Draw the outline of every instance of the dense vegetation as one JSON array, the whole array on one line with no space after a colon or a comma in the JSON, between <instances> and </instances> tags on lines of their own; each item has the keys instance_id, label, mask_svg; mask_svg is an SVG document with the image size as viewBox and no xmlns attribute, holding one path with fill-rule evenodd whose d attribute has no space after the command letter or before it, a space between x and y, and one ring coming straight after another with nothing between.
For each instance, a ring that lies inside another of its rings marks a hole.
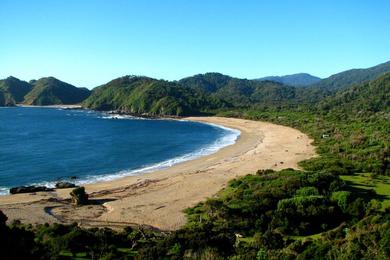
<instances>
[{"instance_id":1,"label":"dense vegetation","mask_svg":"<svg viewBox=\"0 0 390 260\"><path fill-rule=\"evenodd\" d=\"M232 77L217 73L208 73L204 74L200 74L180 80L178 83L186 87L200 91L206 94L223 100L231 104L236 107L246 107L256 103L269 104L279 104L291 102L295 97L295 88L271 81L260 81L234 78Z\"/></svg>"},{"instance_id":2,"label":"dense vegetation","mask_svg":"<svg viewBox=\"0 0 390 260\"><path fill-rule=\"evenodd\" d=\"M142 115L177 116L201 114L209 110L228 106L228 104L216 98L207 96L201 92L187 88L171 82L144 77L130 76L126 76L114 80L93 90L92 95L82 103L87 108L98 110L117 110L121 112Z\"/></svg>"},{"instance_id":3,"label":"dense vegetation","mask_svg":"<svg viewBox=\"0 0 390 260\"><path fill-rule=\"evenodd\" d=\"M356 172L371 172L382 175L390 175L389 155L390 151L390 141L389 137L390 127L389 112L390 72L375 80L359 85L354 85L331 96L322 100L316 107L298 107L289 110L284 108L274 107L267 110L254 108L250 109L237 109L223 112L219 115L247 118L254 120L264 120L295 127L311 135L314 139L321 157L302 163L306 169L313 170L320 169L325 167L337 174L350 174Z\"/></svg>"},{"instance_id":4,"label":"dense vegetation","mask_svg":"<svg viewBox=\"0 0 390 260\"><path fill-rule=\"evenodd\" d=\"M374 199L375 193L367 190L364 194L354 192L338 176L326 171L304 172L289 169L276 172L270 170L258 171L256 175L250 175L230 181L228 187L220 192L218 196L187 210L189 223L180 230L173 232L163 232L137 227L124 229L121 233L108 229L82 229L75 224L66 226L57 224L30 226L16 222L8 226L4 225L5 216L0 224L0 236L3 259L14 259L18 257L29 257L29 259L69 258L98 259L124 259L128 258L145 259L170 258L177 259L187 258L192 259L295 259L334 259L359 258L372 259L387 259L390 255L390 229L389 225L390 215L380 211L380 203Z\"/></svg>"},{"instance_id":5,"label":"dense vegetation","mask_svg":"<svg viewBox=\"0 0 390 260\"><path fill-rule=\"evenodd\" d=\"M382 112L386 113L390 112L390 73L387 73L374 80L366 82L361 84L353 85L346 89L341 91L330 97L322 101L320 107L323 110L329 113L345 114L347 116L351 114L358 117L366 117L377 112Z\"/></svg>"},{"instance_id":6,"label":"dense vegetation","mask_svg":"<svg viewBox=\"0 0 390 260\"><path fill-rule=\"evenodd\" d=\"M339 90L354 84L360 84L376 78L390 71L390 61L367 69L355 69L342 72L316 82L312 80L312 84L296 83L290 83L296 80L305 80L301 78L307 78L306 74L296 74L279 78L277 77L268 77L257 80L250 80L233 78L219 73L212 73L200 74L180 80L179 83L185 86L196 89L200 89L213 96L216 96L232 104L236 107L243 107L248 108L261 105L261 109L271 107L281 107L290 109L298 107L302 105L313 105L325 98L333 95Z\"/></svg>"},{"instance_id":7,"label":"dense vegetation","mask_svg":"<svg viewBox=\"0 0 390 260\"><path fill-rule=\"evenodd\" d=\"M108 83L93 90L92 95L82 104L87 108L99 110L118 110L122 112L142 115L165 116L175 116L201 114L213 112L222 109L232 107L250 107L254 104L259 104L271 106L279 105L284 106L306 102L315 102L321 94L312 95L313 99L308 98L307 91L317 93L312 90L300 88L296 88L279 83L270 81L261 81L241 79L235 78L217 73L206 73L197 75L183 79L177 82L171 82L144 77L128 76L116 79Z\"/></svg>"},{"instance_id":8,"label":"dense vegetation","mask_svg":"<svg viewBox=\"0 0 390 260\"><path fill-rule=\"evenodd\" d=\"M4 259L26 258L33 259L67 258L120 259L186 259L385 259L390 259L390 113L389 108L390 72L374 80L343 87L335 94L328 93L318 104L293 102L284 103L272 99L262 102L253 102L252 90L246 92L247 87L256 89L262 86L238 80L219 74L199 75L187 80L183 88L183 82L175 84L144 78L129 77L120 79L114 84L96 89L94 99L101 109L123 109L116 104L130 104L125 108L130 109L135 99L127 100L117 93L130 93L129 97L159 97L156 88L168 93L173 97L186 97L186 93L197 93L199 100L193 101L183 98L183 104L196 104L205 96L218 100L219 104L208 107L209 111L214 110L218 115L268 121L298 128L312 137L320 156L300 163L303 170L286 169L281 171L263 170L233 180L214 197L186 210L188 222L182 229L171 232L164 232L138 227L127 228L120 232L107 229L83 229L76 225L26 225L16 222L6 226L4 215L0 214L0 248ZM275 83L264 82L277 89L284 86ZM146 103L142 107L149 111L154 103ZM180 91L178 96L174 96L169 88ZM320 97L314 89L312 96ZM111 104L110 108L102 105ZM174 108L171 113L178 113ZM237 100L229 100L235 96Z\"/></svg>"},{"instance_id":9,"label":"dense vegetation","mask_svg":"<svg viewBox=\"0 0 390 260\"><path fill-rule=\"evenodd\" d=\"M0 80L0 106L13 106L17 104L40 105L50 105L73 104L77 104L84 100L89 96L90 92L88 89L75 87L52 77L44 78L28 82L22 81L14 77L9 77L3 80Z\"/></svg>"},{"instance_id":10,"label":"dense vegetation","mask_svg":"<svg viewBox=\"0 0 390 260\"><path fill-rule=\"evenodd\" d=\"M322 79L306 73L298 73L296 74L281 76L270 76L257 79L257 80L262 81L272 81L281 83L286 85L299 87L302 86L308 86L316 83L320 81Z\"/></svg>"}]
</instances>

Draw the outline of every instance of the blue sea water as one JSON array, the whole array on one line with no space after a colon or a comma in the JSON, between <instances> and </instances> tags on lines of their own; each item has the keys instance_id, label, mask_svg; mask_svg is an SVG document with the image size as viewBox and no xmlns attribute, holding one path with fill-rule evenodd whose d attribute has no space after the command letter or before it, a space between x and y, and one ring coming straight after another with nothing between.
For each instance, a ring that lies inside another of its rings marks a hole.
<instances>
[{"instance_id":1,"label":"blue sea water","mask_svg":"<svg viewBox=\"0 0 390 260\"><path fill-rule=\"evenodd\" d=\"M24 185L44 185L53 187L58 180L68 180L72 176L77 176L76 183L81 184L114 179L119 177L140 174L171 166L178 163L205 155L213 153L225 146L233 144L239 135L239 131L213 125L194 122L173 120L152 120L116 115L112 115L86 110L67 110L47 108L12 107L14 108L0 108L0 194L7 194L10 187Z\"/></svg>"}]
</instances>

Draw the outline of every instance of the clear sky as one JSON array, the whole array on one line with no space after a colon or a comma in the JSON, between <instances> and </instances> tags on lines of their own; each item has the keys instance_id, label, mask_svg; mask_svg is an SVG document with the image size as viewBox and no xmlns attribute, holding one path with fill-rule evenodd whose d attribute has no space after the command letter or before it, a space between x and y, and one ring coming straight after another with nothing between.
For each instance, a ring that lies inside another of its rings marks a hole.
<instances>
[{"instance_id":1,"label":"clear sky","mask_svg":"<svg viewBox=\"0 0 390 260\"><path fill-rule=\"evenodd\" d=\"M301 0L263 0L138 0L0 0L0 79L12 75L24 80L36 79L45 76L53 76L77 86L91 88L123 75L142 75L171 80L206 72L219 72L237 77L248 78L304 72L323 77L351 68L369 67L390 60L390 0Z\"/></svg>"}]
</instances>

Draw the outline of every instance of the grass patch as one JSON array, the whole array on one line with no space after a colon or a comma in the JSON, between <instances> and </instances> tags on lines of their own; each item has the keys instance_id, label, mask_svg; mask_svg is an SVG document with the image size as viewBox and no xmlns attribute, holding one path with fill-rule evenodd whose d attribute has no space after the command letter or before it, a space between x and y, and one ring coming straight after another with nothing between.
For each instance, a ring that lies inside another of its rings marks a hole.
<instances>
[{"instance_id":1,"label":"grass patch","mask_svg":"<svg viewBox=\"0 0 390 260\"><path fill-rule=\"evenodd\" d=\"M252 237L239 237L236 239L240 242L243 242L248 244L252 244L254 242L254 238Z\"/></svg>"},{"instance_id":2,"label":"grass patch","mask_svg":"<svg viewBox=\"0 0 390 260\"><path fill-rule=\"evenodd\" d=\"M288 237L294 240L298 240L300 241L306 239L316 240L321 238L322 234L326 233L327 232L329 231L324 231L326 232L321 232L316 234L305 236L290 236Z\"/></svg>"},{"instance_id":3,"label":"grass patch","mask_svg":"<svg viewBox=\"0 0 390 260\"><path fill-rule=\"evenodd\" d=\"M135 256L137 253L137 251L135 251L130 248L117 248L117 249L119 252L127 254L129 256Z\"/></svg>"},{"instance_id":4,"label":"grass patch","mask_svg":"<svg viewBox=\"0 0 390 260\"><path fill-rule=\"evenodd\" d=\"M377 199L382 202L382 210L390 206L390 177L386 176L375 176L369 173L358 174L345 176L340 176L342 180L344 180L347 184L352 186L354 188L367 190L371 189L375 191L377 195Z\"/></svg>"},{"instance_id":5,"label":"grass patch","mask_svg":"<svg viewBox=\"0 0 390 260\"><path fill-rule=\"evenodd\" d=\"M87 256L89 255L85 252L80 252L73 255L70 251L62 251L60 254L60 256L67 258L76 260L80 260L89 259Z\"/></svg>"}]
</instances>

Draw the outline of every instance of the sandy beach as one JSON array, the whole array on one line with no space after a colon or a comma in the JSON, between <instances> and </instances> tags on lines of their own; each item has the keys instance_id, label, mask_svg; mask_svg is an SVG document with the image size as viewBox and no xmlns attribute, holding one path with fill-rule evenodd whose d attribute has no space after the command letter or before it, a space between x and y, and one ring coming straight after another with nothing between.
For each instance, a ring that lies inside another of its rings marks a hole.
<instances>
[{"instance_id":1,"label":"sandy beach","mask_svg":"<svg viewBox=\"0 0 390 260\"><path fill-rule=\"evenodd\" d=\"M116 228L136 224L151 226L163 230L176 230L185 224L186 220L183 210L213 196L220 190L225 187L228 181L238 176L254 173L260 169L269 169L298 168L298 162L315 156L315 149L311 144L312 140L307 136L296 129L263 122L238 119L214 117L191 117L186 119L195 121L213 123L240 130L241 135L235 144L224 148L213 154L179 164L169 168L137 176L126 177L112 181L85 185L86 190L89 194L93 204L79 207L72 206L69 200L70 189L62 189L51 192L40 192L32 194L20 194L5 196L0 196L0 208L8 217L10 222L17 219L25 223L68 223L77 222L84 227L105 226Z\"/></svg>"}]
</instances>

